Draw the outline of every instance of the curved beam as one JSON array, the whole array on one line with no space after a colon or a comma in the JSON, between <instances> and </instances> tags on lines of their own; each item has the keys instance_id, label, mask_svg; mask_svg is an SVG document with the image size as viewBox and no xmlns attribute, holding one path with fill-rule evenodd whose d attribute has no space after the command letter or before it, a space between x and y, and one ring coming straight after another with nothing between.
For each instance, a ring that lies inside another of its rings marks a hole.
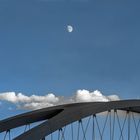
<instances>
[{"instance_id":1,"label":"curved beam","mask_svg":"<svg viewBox=\"0 0 140 140\"><path fill-rule=\"evenodd\" d=\"M102 102L92 103L75 104L67 106L62 112L51 118L47 121L35 127L23 134L13 139L14 140L28 140L32 139L35 140L39 140L50 134L55 131L71 123L86 117L91 115L95 114L109 110L116 109L126 110L133 111L133 109L137 108L137 112L140 113L140 100L124 100L122 101Z\"/></svg>"},{"instance_id":2,"label":"curved beam","mask_svg":"<svg viewBox=\"0 0 140 140\"><path fill-rule=\"evenodd\" d=\"M36 122L49 119L50 118L51 118L56 115L62 111L63 111L63 109L59 109L52 107L54 108L47 108L34 111L33 111L19 115L13 117L0 121L0 133L11 129L25 125Z\"/></svg>"}]
</instances>

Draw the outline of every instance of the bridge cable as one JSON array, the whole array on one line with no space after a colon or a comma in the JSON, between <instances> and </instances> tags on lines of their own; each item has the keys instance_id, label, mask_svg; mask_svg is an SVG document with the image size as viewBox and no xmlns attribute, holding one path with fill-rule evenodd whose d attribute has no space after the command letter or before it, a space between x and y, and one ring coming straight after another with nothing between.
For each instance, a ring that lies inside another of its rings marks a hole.
<instances>
[{"instance_id":1,"label":"bridge cable","mask_svg":"<svg viewBox=\"0 0 140 140\"><path fill-rule=\"evenodd\" d=\"M123 139L121 140L125 140L124 139L122 132L122 129L119 118L117 111L116 110L116 114L117 118L116 116L117 120L118 123L119 127L119 128L121 135L119 136Z\"/></svg>"},{"instance_id":2,"label":"bridge cable","mask_svg":"<svg viewBox=\"0 0 140 140\"><path fill-rule=\"evenodd\" d=\"M86 140L86 133L91 119L91 115L88 119L85 130L84 131L83 123L81 123L83 134L83 140Z\"/></svg>"},{"instance_id":3,"label":"bridge cable","mask_svg":"<svg viewBox=\"0 0 140 140\"><path fill-rule=\"evenodd\" d=\"M129 111L127 111L128 115L128 140L130 140L130 126L131 124L130 123L131 115Z\"/></svg>"},{"instance_id":4,"label":"bridge cable","mask_svg":"<svg viewBox=\"0 0 140 140\"><path fill-rule=\"evenodd\" d=\"M95 140L95 123L94 119L95 115L93 115L93 119L92 128L92 139Z\"/></svg>"},{"instance_id":5,"label":"bridge cable","mask_svg":"<svg viewBox=\"0 0 140 140\"><path fill-rule=\"evenodd\" d=\"M71 130L72 134L71 137L72 135L72 140L74 140L73 128L73 123L71 123Z\"/></svg>"},{"instance_id":6,"label":"bridge cable","mask_svg":"<svg viewBox=\"0 0 140 140\"><path fill-rule=\"evenodd\" d=\"M7 130L4 136L4 140L6 140L6 137L8 132Z\"/></svg>"},{"instance_id":7,"label":"bridge cable","mask_svg":"<svg viewBox=\"0 0 140 140\"><path fill-rule=\"evenodd\" d=\"M102 137L101 130L100 129L98 121L96 116L95 114L95 119L99 133L101 139Z\"/></svg>"},{"instance_id":8,"label":"bridge cable","mask_svg":"<svg viewBox=\"0 0 140 140\"><path fill-rule=\"evenodd\" d=\"M139 139L138 129L139 125L140 121L139 119L138 124L138 125L136 125L135 116L134 118L134 113L132 111L132 116L134 123L134 124L136 131L134 140L136 140L136 136L138 139L139 140L140 138Z\"/></svg>"},{"instance_id":9,"label":"bridge cable","mask_svg":"<svg viewBox=\"0 0 140 140\"><path fill-rule=\"evenodd\" d=\"M110 132L109 130L110 134L110 140L111 140L112 136L112 132L111 134L112 130L112 121L111 114L111 110L109 110L109 120Z\"/></svg>"},{"instance_id":10,"label":"bridge cable","mask_svg":"<svg viewBox=\"0 0 140 140\"><path fill-rule=\"evenodd\" d=\"M58 140L60 139L60 128L58 131Z\"/></svg>"},{"instance_id":11,"label":"bridge cable","mask_svg":"<svg viewBox=\"0 0 140 140\"><path fill-rule=\"evenodd\" d=\"M119 140L121 139L121 135L123 135L123 132L125 124L127 119L128 114L127 111L125 117L121 130L121 134Z\"/></svg>"},{"instance_id":12,"label":"bridge cable","mask_svg":"<svg viewBox=\"0 0 140 140\"><path fill-rule=\"evenodd\" d=\"M78 123L78 129L77 136L77 140L79 140L80 127L80 121L82 120L79 120Z\"/></svg>"},{"instance_id":13,"label":"bridge cable","mask_svg":"<svg viewBox=\"0 0 140 140\"><path fill-rule=\"evenodd\" d=\"M104 124L103 129L101 135L101 140L102 140L105 128L106 128L107 120L108 122L109 111L108 111Z\"/></svg>"},{"instance_id":14,"label":"bridge cable","mask_svg":"<svg viewBox=\"0 0 140 140\"><path fill-rule=\"evenodd\" d=\"M112 124L113 122L112 126L113 124L112 128L113 126L112 131L112 139L110 140L114 140L115 127L116 115L116 110L114 110L114 111L113 115L114 113L113 117L113 121Z\"/></svg>"},{"instance_id":15,"label":"bridge cable","mask_svg":"<svg viewBox=\"0 0 140 140\"><path fill-rule=\"evenodd\" d=\"M11 135L10 134L11 134L9 129L8 133L9 132L9 140L11 140Z\"/></svg>"},{"instance_id":16,"label":"bridge cable","mask_svg":"<svg viewBox=\"0 0 140 140\"><path fill-rule=\"evenodd\" d=\"M62 127L60 130L61 130L61 140L65 140L65 136L64 135L66 127L65 125L64 129L64 131Z\"/></svg>"}]
</instances>

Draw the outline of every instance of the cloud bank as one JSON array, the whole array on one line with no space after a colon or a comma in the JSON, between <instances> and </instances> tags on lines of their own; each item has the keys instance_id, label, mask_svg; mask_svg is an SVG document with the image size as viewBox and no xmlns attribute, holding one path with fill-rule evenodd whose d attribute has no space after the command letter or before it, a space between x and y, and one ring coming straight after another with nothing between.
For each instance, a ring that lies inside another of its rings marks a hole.
<instances>
[{"instance_id":1,"label":"cloud bank","mask_svg":"<svg viewBox=\"0 0 140 140\"><path fill-rule=\"evenodd\" d=\"M7 101L12 103L16 105L17 107L17 108L21 109L34 110L43 108L57 105L69 103L87 102L96 102L98 101L105 102L117 100L121 100L120 99L117 95L113 95L107 96L103 95L99 90L96 90L91 92L83 89L84 90L77 90L75 94L73 96L66 98L62 96L56 96L56 95L52 93L46 94L48 95L41 96L35 95L27 96L21 93L9 92L0 93L0 100L3 101Z\"/></svg>"}]
</instances>

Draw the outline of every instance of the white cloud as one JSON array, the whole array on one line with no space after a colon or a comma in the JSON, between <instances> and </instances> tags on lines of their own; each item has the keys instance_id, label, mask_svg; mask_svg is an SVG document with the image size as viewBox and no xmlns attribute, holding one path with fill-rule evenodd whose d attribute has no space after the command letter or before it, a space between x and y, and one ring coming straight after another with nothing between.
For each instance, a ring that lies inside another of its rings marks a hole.
<instances>
[{"instance_id":1,"label":"white cloud","mask_svg":"<svg viewBox=\"0 0 140 140\"><path fill-rule=\"evenodd\" d=\"M86 102L94 102L98 101L105 102L117 100L121 100L120 99L117 95L104 96L99 90L96 90L92 92L82 89L84 90L77 90L77 92L72 96L68 98L66 98L62 96L57 96L52 93L46 94L48 95L41 96L35 95L27 96L21 93L10 92L0 93L0 100L6 101L10 102L14 104L19 108L22 109L26 109L33 110L56 105L64 104L69 103Z\"/></svg>"},{"instance_id":2,"label":"white cloud","mask_svg":"<svg viewBox=\"0 0 140 140\"><path fill-rule=\"evenodd\" d=\"M109 101L109 98L103 95L100 91L96 90L92 92L91 92L87 90L78 90L76 94L76 101L79 102L88 102L97 101L101 101L105 102Z\"/></svg>"},{"instance_id":3,"label":"white cloud","mask_svg":"<svg viewBox=\"0 0 140 140\"><path fill-rule=\"evenodd\" d=\"M1 100L5 100L11 102L16 103L17 96L16 96L15 92L5 92L7 93L2 93L0 94L0 98Z\"/></svg>"}]
</instances>

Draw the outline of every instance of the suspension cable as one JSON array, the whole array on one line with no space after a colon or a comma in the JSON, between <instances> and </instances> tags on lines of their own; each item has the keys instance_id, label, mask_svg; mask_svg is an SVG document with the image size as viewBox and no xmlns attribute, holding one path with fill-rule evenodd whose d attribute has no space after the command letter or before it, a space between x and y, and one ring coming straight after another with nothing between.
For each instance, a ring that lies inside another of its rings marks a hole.
<instances>
[{"instance_id":1,"label":"suspension cable","mask_svg":"<svg viewBox=\"0 0 140 140\"><path fill-rule=\"evenodd\" d=\"M105 128L108 120L109 112L110 111L108 111L105 121L101 135L101 140L102 140Z\"/></svg>"},{"instance_id":2,"label":"suspension cable","mask_svg":"<svg viewBox=\"0 0 140 140\"><path fill-rule=\"evenodd\" d=\"M9 133L9 140L11 140L10 130L8 131Z\"/></svg>"},{"instance_id":3,"label":"suspension cable","mask_svg":"<svg viewBox=\"0 0 140 140\"><path fill-rule=\"evenodd\" d=\"M120 135L123 140L124 140L122 133L122 130L119 118L117 111L116 112L117 120L119 127L121 135Z\"/></svg>"},{"instance_id":4,"label":"suspension cable","mask_svg":"<svg viewBox=\"0 0 140 140\"><path fill-rule=\"evenodd\" d=\"M64 129L64 131L62 127L61 132L61 133L62 137L61 135L61 140L65 140L65 136L64 135L66 127L65 125Z\"/></svg>"},{"instance_id":5,"label":"suspension cable","mask_svg":"<svg viewBox=\"0 0 140 140\"><path fill-rule=\"evenodd\" d=\"M134 140L136 140L136 137L138 137L138 140L140 139L139 136L138 132L138 128L139 126L140 120L138 121L138 125L136 125L135 116L134 118L134 113L132 111L132 116L134 123L135 129L136 131Z\"/></svg>"},{"instance_id":6,"label":"suspension cable","mask_svg":"<svg viewBox=\"0 0 140 140\"><path fill-rule=\"evenodd\" d=\"M80 128L80 121L82 120L79 120L78 123L78 131L77 136L77 140L79 140L79 136Z\"/></svg>"},{"instance_id":7,"label":"suspension cable","mask_svg":"<svg viewBox=\"0 0 140 140\"><path fill-rule=\"evenodd\" d=\"M121 134L123 136L123 132L124 128L127 118L128 113L126 112L125 118L121 129L121 133L119 140L121 139Z\"/></svg>"},{"instance_id":8,"label":"suspension cable","mask_svg":"<svg viewBox=\"0 0 140 140\"><path fill-rule=\"evenodd\" d=\"M100 129L98 121L96 116L95 114L95 119L99 133L101 139L102 137L101 130Z\"/></svg>"},{"instance_id":9,"label":"suspension cable","mask_svg":"<svg viewBox=\"0 0 140 140\"><path fill-rule=\"evenodd\" d=\"M112 136L111 132L112 130L112 126L111 122L112 124L111 119L111 110L109 110L109 119L110 131L109 130L110 134L110 140L111 140Z\"/></svg>"},{"instance_id":10,"label":"suspension cable","mask_svg":"<svg viewBox=\"0 0 140 140\"><path fill-rule=\"evenodd\" d=\"M6 140L6 137L8 132L7 130L4 136L4 140Z\"/></svg>"},{"instance_id":11,"label":"suspension cable","mask_svg":"<svg viewBox=\"0 0 140 140\"><path fill-rule=\"evenodd\" d=\"M127 111L128 115L128 140L130 140L130 121L131 115L129 111Z\"/></svg>"},{"instance_id":12,"label":"suspension cable","mask_svg":"<svg viewBox=\"0 0 140 140\"><path fill-rule=\"evenodd\" d=\"M80 122L83 134L83 139L86 140L85 133L82 121L81 120L81 124Z\"/></svg>"},{"instance_id":13,"label":"suspension cable","mask_svg":"<svg viewBox=\"0 0 140 140\"><path fill-rule=\"evenodd\" d=\"M92 128L93 126L92 131L92 139L95 140L95 124L94 119L95 115L93 115L93 119Z\"/></svg>"},{"instance_id":14,"label":"suspension cable","mask_svg":"<svg viewBox=\"0 0 140 140\"><path fill-rule=\"evenodd\" d=\"M58 131L58 140L60 139L60 128Z\"/></svg>"},{"instance_id":15,"label":"suspension cable","mask_svg":"<svg viewBox=\"0 0 140 140\"><path fill-rule=\"evenodd\" d=\"M88 119L86 126L85 131L84 128L82 128L83 129L84 137L83 137L83 140L86 139L86 133L91 119L91 116ZM82 126L83 127L83 126Z\"/></svg>"},{"instance_id":16,"label":"suspension cable","mask_svg":"<svg viewBox=\"0 0 140 140\"><path fill-rule=\"evenodd\" d=\"M73 128L73 123L71 123L71 130L72 134L71 137L72 135L72 140L74 140Z\"/></svg>"}]
</instances>

